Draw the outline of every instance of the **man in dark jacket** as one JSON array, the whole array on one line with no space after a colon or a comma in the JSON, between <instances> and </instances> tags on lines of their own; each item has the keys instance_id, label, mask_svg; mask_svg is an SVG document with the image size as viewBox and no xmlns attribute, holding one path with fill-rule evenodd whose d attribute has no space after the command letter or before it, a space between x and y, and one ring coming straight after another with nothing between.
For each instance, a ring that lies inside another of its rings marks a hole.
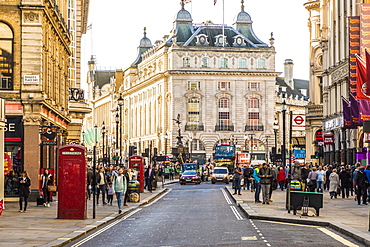
<instances>
[{"instance_id":1,"label":"man in dark jacket","mask_svg":"<svg viewBox=\"0 0 370 247\"><path fill-rule=\"evenodd\" d=\"M262 192L263 204L270 204L269 201L269 194L271 183L272 178L272 174L271 170L266 163L263 163L263 167L259 170L259 176L261 180L260 181Z\"/></svg>"},{"instance_id":2,"label":"man in dark jacket","mask_svg":"<svg viewBox=\"0 0 370 247\"><path fill-rule=\"evenodd\" d=\"M342 196L342 198L348 198L349 196L349 191L351 183L351 179L350 170L345 169L345 168L346 167L342 166L340 171L339 173L340 185Z\"/></svg>"},{"instance_id":3,"label":"man in dark jacket","mask_svg":"<svg viewBox=\"0 0 370 247\"><path fill-rule=\"evenodd\" d=\"M155 171L156 173L155 168L154 170L152 166L151 163L146 171L145 171L144 175L146 180L147 188L149 192L152 192L152 188L153 182L155 178Z\"/></svg>"},{"instance_id":4,"label":"man in dark jacket","mask_svg":"<svg viewBox=\"0 0 370 247\"><path fill-rule=\"evenodd\" d=\"M362 195L363 203L363 204L367 205L366 198L367 200L367 189L368 183L366 175L364 171L364 167L362 166L361 166L358 171L356 175L356 177L354 181L355 182L355 186L357 190L357 201L359 206L361 203L361 197Z\"/></svg>"},{"instance_id":5,"label":"man in dark jacket","mask_svg":"<svg viewBox=\"0 0 370 247\"><path fill-rule=\"evenodd\" d=\"M246 165L245 165L243 170L244 186L243 185L244 191L246 187L248 191L250 189L251 177L253 174L253 169L248 165L250 164Z\"/></svg>"}]
</instances>

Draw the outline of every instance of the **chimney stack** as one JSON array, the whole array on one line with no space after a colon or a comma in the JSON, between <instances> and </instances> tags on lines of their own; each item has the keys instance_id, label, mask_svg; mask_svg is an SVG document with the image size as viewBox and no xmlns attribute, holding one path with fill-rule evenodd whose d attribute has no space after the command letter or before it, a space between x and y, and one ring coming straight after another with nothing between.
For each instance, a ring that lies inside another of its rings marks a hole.
<instances>
[{"instance_id":1,"label":"chimney stack","mask_svg":"<svg viewBox=\"0 0 370 247\"><path fill-rule=\"evenodd\" d=\"M285 83L291 87L293 89L294 89L293 72L293 60L291 59L286 59L284 65L284 77Z\"/></svg>"}]
</instances>

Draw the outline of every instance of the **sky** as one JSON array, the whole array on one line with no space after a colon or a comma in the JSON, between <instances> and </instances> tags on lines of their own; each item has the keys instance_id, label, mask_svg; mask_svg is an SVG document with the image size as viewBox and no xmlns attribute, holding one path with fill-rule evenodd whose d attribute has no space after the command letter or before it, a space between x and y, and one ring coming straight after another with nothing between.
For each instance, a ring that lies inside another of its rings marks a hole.
<instances>
[{"instance_id":1,"label":"sky","mask_svg":"<svg viewBox=\"0 0 370 247\"><path fill-rule=\"evenodd\" d=\"M86 80L87 62L93 54L96 58L97 69L125 69L136 59L138 46L145 26L147 30L147 36L153 44L157 40L162 40L164 35L169 35L173 27L173 22L177 13L181 9L180 0L136 0L132 1L126 0L90 0L89 17L88 23L93 27L83 36L82 45L82 83ZM309 45L308 12L303 5L308 0L244 0L245 11L251 16L253 23L253 29L258 38L268 45L272 31L275 39L276 61L276 72L283 72L284 59L293 59L294 67L294 78L309 80ZM241 11L241 0L220 0L214 6L214 0L192 0L192 3L185 4L185 9L191 13L194 23L201 23L209 19L216 24L223 24L223 1L224 1L224 23L230 26L234 23L236 15Z\"/></svg>"}]
</instances>

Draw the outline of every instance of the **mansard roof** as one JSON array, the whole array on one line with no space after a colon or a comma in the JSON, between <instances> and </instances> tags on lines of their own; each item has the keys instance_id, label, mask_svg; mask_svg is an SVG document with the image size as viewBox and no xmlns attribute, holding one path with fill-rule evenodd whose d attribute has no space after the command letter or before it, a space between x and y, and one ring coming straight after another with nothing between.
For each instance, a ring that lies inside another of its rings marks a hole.
<instances>
[{"instance_id":1,"label":"mansard roof","mask_svg":"<svg viewBox=\"0 0 370 247\"><path fill-rule=\"evenodd\" d=\"M263 47L267 49L268 45L262 42L257 42L259 41L249 39L239 32L232 27L230 26L226 26L222 29L222 25L214 25L210 24L212 25L203 25L196 27L195 26L195 31L191 37L182 45L185 46L196 46L196 38L198 35L203 34L207 36L209 42L209 46L215 46L216 36L218 36L223 34L226 38L227 43L226 41L225 47L233 47L234 39L235 36L241 36L246 44L243 46L235 45L238 47L252 47L256 48Z\"/></svg>"},{"instance_id":2,"label":"mansard roof","mask_svg":"<svg viewBox=\"0 0 370 247\"><path fill-rule=\"evenodd\" d=\"M280 86L279 87L278 95L279 93L279 95L283 93L283 91L281 87L285 87L286 89L286 93L288 96L292 95L299 98L299 99L303 97L304 100L308 100L310 98L309 97L302 94L299 90L302 89L307 90L307 95L309 95L309 81L307 80L297 79L293 79L294 85L294 89L289 86L284 80L284 77L276 77L276 85Z\"/></svg>"}]
</instances>

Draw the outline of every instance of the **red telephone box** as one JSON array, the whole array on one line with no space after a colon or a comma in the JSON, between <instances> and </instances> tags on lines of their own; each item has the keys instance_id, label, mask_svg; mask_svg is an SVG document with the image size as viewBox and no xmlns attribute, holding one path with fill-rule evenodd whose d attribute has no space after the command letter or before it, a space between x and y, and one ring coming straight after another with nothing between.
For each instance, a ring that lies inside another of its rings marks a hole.
<instances>
[{"instance_id":1,"label":"red telephone box","mask_svg":"<svg viewBox=\"0 0 370 247\"><path fill-rule=\"evenodd\" d=\"M86 159L85 154L86 149L84 146L72 144L60 147L59 152L58 186L58 219L86 219L87 215L87 188L86 184L87 178Z\"/></svg>"},{"instance_id":2,"label":"red telephone box","mask_svg":"<svg viewBox=\"0 0 370 247\"><path fill-rule=\"evenodd\" d=\"M129 168L130 168L137 171L137 177L140 184L140 192L144 192L144 161L143 157L139 156L131 156L129 159Z\"/></svg>"}]
</instances>

